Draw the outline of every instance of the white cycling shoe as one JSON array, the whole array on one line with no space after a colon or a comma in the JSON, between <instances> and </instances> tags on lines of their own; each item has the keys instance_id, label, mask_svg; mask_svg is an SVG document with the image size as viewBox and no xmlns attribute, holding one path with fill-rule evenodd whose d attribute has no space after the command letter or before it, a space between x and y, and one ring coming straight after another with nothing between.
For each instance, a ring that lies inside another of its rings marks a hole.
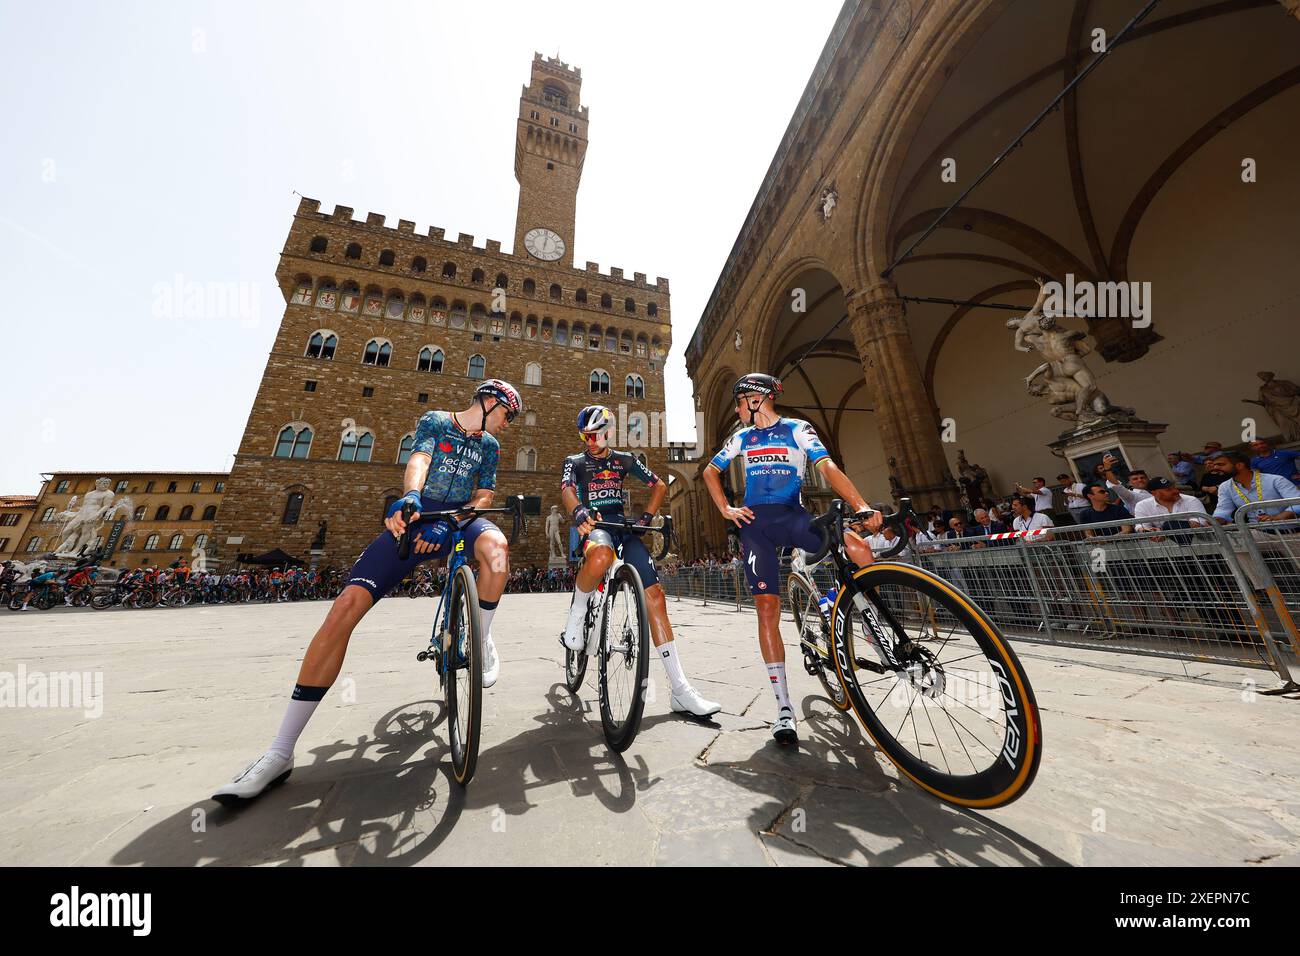
<instances>
[{"instance_id":1,"label":"white cycling shoe","mask_svg":"<svg viewBox=\"0 0 1300 956\"><path fill-rule=\"evenodd\" d=\"M691 685L687 684L681 692L675 692L671 694L670 707L673 712L684 713L697 718L708 718L721 710L721 704L704 699Z\"/></svg>"},{"instance_id":2,"label":"white cycling shoe","mask_svg":"<svg viewBox=\"0 0 1300 956\"><path fill-rule=\"evenodd\" d=\"M213 799L224 805L230 805L255 798L269 787L282 782L290 775L294 765L293 757L285 757L269 751L248 766L228 784L220 788L212 795Z\"/></svg>"},{"instance_id":3,"label":"white cycling shoe","mask_svg":"<svg viewBox=\"0 0 1300 956\"><path fill-rule=\"evenodd\" d=\"M483 655L482 684L483 688L490 688L495 684L499 676L500 668L500 661L490 633L483 637L482 646Z\"/></svg>"},{"instance_id":4,"label":"white cycling shoe","mask_svg":"<svg viewBox=\"0 0 1300 956\"><path fill-rule=\"evenodd\" d=\"M792 711L783 707L779 712L778 718L772 725L772 734L778 744L788 746L797 744L798 740L796 722Z\"/></svg>"}]
</instances>

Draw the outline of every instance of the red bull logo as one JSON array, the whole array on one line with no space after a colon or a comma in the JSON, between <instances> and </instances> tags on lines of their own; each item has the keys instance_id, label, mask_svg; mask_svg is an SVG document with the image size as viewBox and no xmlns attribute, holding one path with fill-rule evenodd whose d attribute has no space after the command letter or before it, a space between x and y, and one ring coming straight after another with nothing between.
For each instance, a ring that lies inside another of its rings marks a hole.
<instances>
[{"instance_id":1,"label":"red bull logo","mask_svg":"<svg viewBox=\"0 0 1300 956\"><path fill-rule=\"evenodd\" d=\"M596 472L593 476L595 479L602 480L618 479L618 474L611 470L606 469Z\"/></svg>"}]
</instances>

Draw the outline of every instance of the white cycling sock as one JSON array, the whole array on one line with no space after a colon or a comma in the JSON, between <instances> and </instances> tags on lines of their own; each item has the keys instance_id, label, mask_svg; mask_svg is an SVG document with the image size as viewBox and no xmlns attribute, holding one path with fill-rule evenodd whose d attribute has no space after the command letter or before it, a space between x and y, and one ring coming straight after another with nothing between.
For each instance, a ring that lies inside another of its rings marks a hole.
<instances>
[{"instance_id":1,"label":"white cycling sock","mask_svg":"<svg viewBox=\"0 0 1300 956\"><path fill-rule=\"evenodd\" d=\"M479 603L482 634L489 637L491 633L491 623L499 602L490 602L480 599Z\"/></svg>"},{"instance_id":2,"label":"white cycling sock","mask_svg":"<svg viewBox=\"0 0 1300 956\"><path fill-rule=\"evenodd\" d=\"M656 648L669 679L672 693L676 694L681 692L688 686L688 682L684 675L680 660L675 650L675 641L668 641Z\"/></svg>"},{"instance_id":3,"label":"white cycling sock","mask_svg":"<svg viewBox=\"0 0 1300 956\"><path fill-rule=\"evenodd\" d=\"M301 685L295 685L294 691L278 732L268 750L286 758L292 757L297 740L329 687L309 687Z\"/></svg>"},{"instance_id":4,"label":"white cycling sock","mask_svg":"<svg viewBox=\"0 0 1300 956\"><path fill-rule=\"evenodd\" d=\"M788 691L785 662L775 663L768 662L766 666L770 681L777 700L778 710L789 710L793 713Z\"/></svg>"},{"instance_id":5,"label":"white cycling sock","mask_svg":"<svg viewBox=\"0 0 1300 956\"><path fill-rule=\"evenodd\" d=\"M588 603L594 591L584 591L577 587L575 582L574 593L574 599L570 609L570 620L575 623L581 620L586 611Z\"/></svg>"}]
</instances>

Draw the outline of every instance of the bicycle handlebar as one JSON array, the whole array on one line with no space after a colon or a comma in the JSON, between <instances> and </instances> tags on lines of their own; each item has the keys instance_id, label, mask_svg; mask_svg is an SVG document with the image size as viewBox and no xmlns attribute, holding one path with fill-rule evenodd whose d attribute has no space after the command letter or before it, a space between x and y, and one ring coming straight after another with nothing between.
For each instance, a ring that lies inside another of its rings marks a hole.
<instances>
[{"instance_id":1,"label":"bicycle handlebar","mask_svg":"<svg viewBox=\"0 0 1300 956\"><path fill-rule=\"evenodd\" d=\"M821 538L821 543L816 552L805 556L806 564L813 565L822 560L828 553L833 543L842 539L844 518L843 508L844 502L840 499L835 499L825 513L813 520L812 526ZM884 516L884 525L893 528L897 536L897 542L888 550L873 554L877 559L888 560L904 550L911 541L906 522L908 517L914 514L909 498L900 498L898 511Z\"/></svg>"},{"instance_id":2,"label":"bicycle handlebar","mask_svg":"<svg viewBox=\"0 0 1300 956\"><path fill-rule=\"evenodd\" d=\"M652 531L662 532L662 546L658 554L652 556L655 561L662 560L670 550L672 534L672 515L664 515L660 526L644 525L629 521L625 518L622 523L603 520L594 522L595 528L604 530L630 532L636 534L642 534Z\"/></svg>"},{"instance_id":3,"label":"bicycle handlebar","mask_svg":"<svg viewBox=\"0 0 1300 956\"><path fill-rule=\"evenodd\" d=\"M515 544L522 531L526 530L526 518L523 511L523 495L515 495L508 499L509 503L506 507L492 508L464 508L442 511L421 513L419 519L413 522L409 519L417 512L415 506L407 503L402 506L400 513L407 528L398 539L397 547L399 560L406 561L410 554L413 529L436 520L446 520L454 523L458 532L472 520L482 515L510 513L512 517L512 526L509 538L510 545Z\"/></svg>"}]
</instances>

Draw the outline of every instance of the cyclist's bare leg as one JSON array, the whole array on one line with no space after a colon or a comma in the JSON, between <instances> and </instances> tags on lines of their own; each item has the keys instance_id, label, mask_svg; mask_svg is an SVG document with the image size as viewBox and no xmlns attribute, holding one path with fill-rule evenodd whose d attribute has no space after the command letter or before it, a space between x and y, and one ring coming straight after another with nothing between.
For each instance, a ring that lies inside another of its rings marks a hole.
<instances>
[{"instance_id":1,"label":"cyclist's bare leg","mask_svg":"<svg viewBox=\"0 0 1300 956\"><path fill-rule=\"evenodd\" d=\"M576 586L578 590L585 592L591 592L598 586L603 579L614 559L615 555L613 548L605 545L595 545L587 549L576 579Z\"/></svg>"},{"instance_id":2,"label":"cyclist's bare leg","mask_svg":"<svg viewBox=\"0 0 1300 956\"><path fill-rule=\"evenodd\" d=\"M498 530L490 529L480 534L475 543L475 556L478 561L477 588L481 601L497 602L504 591L509 575L509 548L506 536Z\"/></svg>"},{"instance_id":3,"label":"cyclist's bare leg","mask_svg":"<svg viewBox=\"0 0 1300 956\"><path fill-rule=\"evenodd\" d=\"M781 639L779 627L781 608L781 598L777 595L754 595L758 619L759 641L763 660L769 664L785 664L785 649Z\"/></svg>"},{"instance_id":4,"label":"cyclist's bare leg","mask_svg":"<svg viewBox=\"0 0 1300 956\"><path fill-rule=\"evenodd\" d=\"M304 656L298 678L299 685L310 687L330 687L336 680L341 668L353 630L374 603L369 591L358 585L348 585L333 602L325 620L314 636Z\"/></svg>"},{"instance_id":5,"label":"cyclist's bare leg","mask_svg":"<svg viewBox=\"0 0 1300 956\"><path fill-rule=\"evenodd\" d=\"M850 529L846 529L844 533L844 541L845 549L850 559L860 567L865 567L873 563L874 559L870 546L858 533Z\"/></svg>"},{"instance_id":6,"label":"cyclist's bare leg","mask_svg":"<svg viewBox=\"0 0 1300 956\"><path fill-rule=\"evenodd\" d=\"M657 583L645 590L647 608L652 639L655 646L660 647L675 640L668 617L665 594L661 585Z\"/></svg>"}]
</instances>

